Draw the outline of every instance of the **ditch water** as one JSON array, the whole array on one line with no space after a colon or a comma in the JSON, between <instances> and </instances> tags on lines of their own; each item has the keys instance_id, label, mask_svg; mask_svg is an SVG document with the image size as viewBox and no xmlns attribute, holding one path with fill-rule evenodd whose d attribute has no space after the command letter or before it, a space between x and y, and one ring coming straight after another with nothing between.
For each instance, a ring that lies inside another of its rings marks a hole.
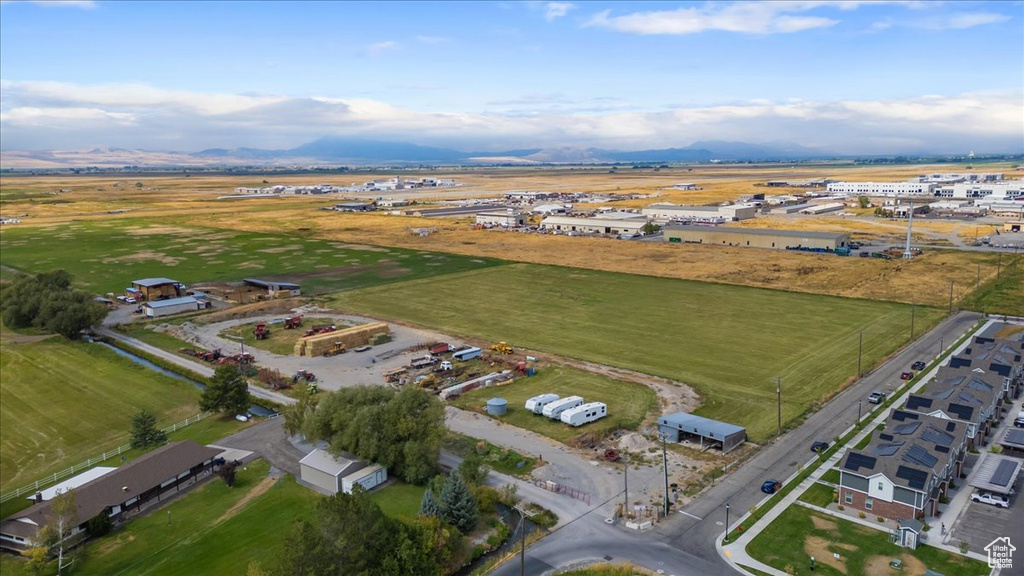
<instances>
[{"instance_id":1,"label":"ditch water","mask_svg":"<svg viewBox=\"0 0 1024 576\"><path fill-rule=\"evenodd\" d=\"M455 572L453 576L469 576L488 562L496 558L500 558L511 552L519 552L521 548L521 533L516 530L519 526L520 518L519 514L516 510L499 503L495 508L498 515L512 531L510 537L496 549L486 554ZM528 518L525 521L525 530L528 537L538 530L543 530ZM518 557L507 561L517 563L521 562Z\"/></svg>"},{"instance_id":2,"label":"ditch water","mask_svg":"<svg viewBox=\"0 0 1024 576\"><path fill-rule=\"evenodd\" d=\"M178 373L160 366L146 359L105 342L96 340L89 340L92 342L107 347L119 355L128 359L133 362L156 372L178 380L184 381L189 383L201 390L205 390L206 385L200 382L182 375ZM263 417L272 417L278 415L279 413L265 406L253 403L249 409L249 413L254 416Z\"/></svg>"}]
</instances>

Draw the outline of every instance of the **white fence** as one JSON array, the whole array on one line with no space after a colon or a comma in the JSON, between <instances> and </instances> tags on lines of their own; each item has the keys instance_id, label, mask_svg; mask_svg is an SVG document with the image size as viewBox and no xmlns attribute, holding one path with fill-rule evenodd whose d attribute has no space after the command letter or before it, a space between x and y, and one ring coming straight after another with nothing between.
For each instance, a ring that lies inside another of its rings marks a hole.
<instances>
[{"instance_id":1,"label":"white fence","mask_svg":"<svg viewBox=\"0 0 1024 576\"><path fill-rule=\"evenodd\" d=\"M0 504L26 494L38 492L40 489L48 487L62 480L101 463L111 458L118 456L131 450L131 444L126 444L75 465L67 469L55 473L33 483L4 494L0 496ZM162 430L169 434L201 420L208 416L211 412L203 412L186 419Z\"/></svg>"}]
</instances>

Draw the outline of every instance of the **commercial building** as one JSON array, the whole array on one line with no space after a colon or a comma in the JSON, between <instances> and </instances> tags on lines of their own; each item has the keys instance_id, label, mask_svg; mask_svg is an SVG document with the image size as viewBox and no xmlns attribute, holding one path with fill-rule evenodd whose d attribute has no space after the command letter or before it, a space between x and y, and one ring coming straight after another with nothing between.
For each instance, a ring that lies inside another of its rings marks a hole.
<instances>
[{"instance_id":1,"label":"commercial building","mask_svg":"<svg viewBox=\"0 0 1024 576\"><path fill-rule=\"evenodd\" d=\"M918 181L925 183L938 183L947 184L965 182L990 182L1003 180L1003 173L933 173L918 176Z\"/></svg>"},{"instance_id":2,"label":"commercial building","mask_svg":"<svg viewBox=\"0 0 1024 576\"><path fill-rule=\"evenodd\" d=\"M838 233L746 228L735 228L686 225L682 226L670 226L663 229L664 241L674 243L692 243L733 246L745 246L761 248L782 249L808 248L832 251L849 247L850 239L848 234Z\"/></svg>"},{"instance_id":3,"label":"commercial building","mask_svg":"<svg viewBox=\"0 0 1024 576\"><path fill-rule=\"evenodd\" d=\"M824 204L813 204L800 210L800 213L804 214L815 215L838 211L845 209L845 203L826 203Z\"/></svg>"},{"instance_id":4,"label":"commercial building","mask_svg":"<svg viewBox=\"0 0 1024 576\"><path fill-rule=\"evenodd\" d=\"M181 313L203 310L209 307L209 303L200 301L192 296L184 296L184 297L153 301L144 303L142 307L145 315L150 318L161 317Z\"/></svg>"},{"instance_id":5,"label":"commercial building","mask_svg":"<svg viewBox=\"0 0 1024 576\"><path fill-rule=\"evenodd\" d=\"M549 230L568 232L611 234L640 234L648 223L645 218L614 219L608 218L587 218L563 216L548 216L542 220L540 227Z\"/></svg>"},{"instance_id":6,"label":"commercial building","mask_svg":"<svg viewBox=\"0 0 1024 576\"><path fill-rule=\"evenodd\" d=\"M690 191L699 190L696 184L687 182L688 183L678 183L673 186L673 189L680 190L685 190Z\"/></svg>"},{"instance_id":7,"label":"commercial building","mask_svg":"<svg viewBox=\"0 0 1024 576\"><path fill-rule=\"evenodd\" d=\"M773 215L780 214L784 215L797 213L813 205L809 203L801 203L799 204L795 204L781 205L773 208L769 211Z\"/></svg>"},{"instance_id":8,"label":"commercial building","mask_svg":"<svg viewBox=\"0 0 1024 576\"><path fill-rule=\"evenodd\" d=\"M509 227L517 227L524 226L526 222L526 217L523 212L511 209L501 211L480 212L476 216L476 224L481 225Z\"/></svg>"},{"instance_id":9,"label":"commercial building","mask_svg":"<svg viewBox=\"0 0 1024 576\"><path fill-rule=\"evenodd\" d=\"M164 495L175 492L208 476L222 450L199 445L191 440L168 444L119 467L115 470L74 488L77 524L72 531L72 537L82 532L89 521L104 513L117 523L130 509L138 512L150 502L161 500ZM52 520L52 500L40 502L3 520L0 524L0 548L20 553L37 545L40 530Z\"/></svg>"},{"instance_id":10,"label":"commercial building","mask_svg":"<svg viewBox=\"0 0 1024 576\"><path fill-rule=\"evenodd\" d=\"M992 201L1012 200L1024 196L1024 188L1020 180L1011 181L980 183L962 183L936 188L936 196L960 199L985 199Z\"/></svg>"},{"instance_id":11,"label":"commercial building","mask_svg":"<svg viewBox=\"0 0 1024 576\"><path fill-rule=\"evenodd\" d=\"M921 519L939 514L938 506L941 499L946 496L950 482L959 477L967 450L966 426L960 422L894 409L890 414L882 431L873 431L869 444L862 450L853 449L847 452L840 462L840 504L877 516L892 519Z\"/></svg>"},{"instance_id":12,"label":"commercial building","mask_svg":"<svg viewBox=\"0 0 1024 576\"><path fill-rule=\"evenodd\" d=\"M376 210L376 206L374 203L360 202L345 202L334 205L334 211L351 212L364 212Z\"/></svg>"},{"instance_id":13,"label":"commercial building","mask_svg":"<svg viewBox=\"0 0 1024 576\"><path fill-rule=\"evenodd\" d=\"M701 449L706 445L719 445L723 453L727 453L744 442L746 438L745 428L735 425L705 418L691 414L680 412L681 413L666 414L658 419L659 435L665 437L667 441L688 443L692 441L699 442Z\"/></svg>"},{"instance_id":14,"label":"commercial building","mask_svg":"<svg viewBox=\"0 0 1024 576\"><path fill-rule=\"evenodd\" d=\"M182 296L184 289L184 285L174 280L167 278L144 278L146 279L135 280L131 282L132 286L130 293L131 296L142 300L155 300L171 298ZM130 294L127 290L125 294Z\"/></svg>"},{"instance_id":15,"label":"commercial building","mask_svg":"<svg viewBox=\"0 0 1024 576\"><path fill-rule=\"evenodd\" d=\"M665 203L651 204L642 210L642 214L650 218L664 220L695 221L706 221L723 219L727 221L739 221L754 218L758 207L747 205L710 206L694 206L676 205Z\"/></svg>"},{"instance_id":16,"label":"commercial building","mask_svg":"<svg viewBox=\"0 0 1024 576\"><path fill-rule=\"evenodd\" d=\"M303 483L324 494L333 495L339 492L351 493L353 487L358 484L368 490L386 481L387 477L387 469L377 465L371 466L351 455L335 456L322 449L315 449L300 460L300 478Z\"/></svg>"},{"instance_id":17,"label":"commercial building","mask_svg":"<svg viewBox=\"0 0 1024 576\"><path fill-rule=\"evenodd\" d=\"M830 194L845 195L884 196L888 197L905 196L933 196L936 185L922 182L834 182L827 185L827 190Z\"/></svg>"}]
</instances>

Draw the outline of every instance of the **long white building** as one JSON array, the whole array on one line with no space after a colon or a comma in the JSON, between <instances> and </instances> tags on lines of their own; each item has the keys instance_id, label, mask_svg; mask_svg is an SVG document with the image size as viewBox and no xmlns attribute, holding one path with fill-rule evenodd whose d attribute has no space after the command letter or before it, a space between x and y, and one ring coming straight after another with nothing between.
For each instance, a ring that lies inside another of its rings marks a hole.
<instances>
[{"instance_id":1,"label":"long white building","mask_svg":"<svg viewBox=\"0 0 1024 576\"><path fill-rule=\"evenodd\" d=\"M648 222L645 218L616 219L602 218L585 218L565 216L548 216L541 221L541 228L558 231L571 232L609 234L640 234Z\"/></svg>"},{"instance_id":2,"label":"long white building","mask_svg":"<svg viewBox=\"0 0 1024 576\"><path fill-rule=\"evenodd\" d=\"M949 186L944 186L936 189L936 196L949 198L964 199L985 199L991 201L997 201L1012 200L1019 197L1024 196L1024 187L1020 180L989 183L960 183Z\"/></svg>"},{"instance_id":3,"label":"long white building","mask_svg":"<svg viewBox=\"0 0 1024 576\"><path fill-rule=\"evenodd\" d=\"M650 205L642 210L642 214L650 218L668 220L683 220L706 221L723 219L727 221L738 221L756 217L757 206L739 205L717 206L696 206L676 205L664 203Z\"/></svg>"},{"instance_id":4,"label":"long white building","mask_svg":"<svg viewBox=\"0 0 1024 576\"><path fill-rule=\"evenodd\" d=\"M835 182L827 185L827 190L830 194L843 195L886 196L890 197L901 196L934 196L935 184L919 182Z\"/></svg>"}]
</instances>

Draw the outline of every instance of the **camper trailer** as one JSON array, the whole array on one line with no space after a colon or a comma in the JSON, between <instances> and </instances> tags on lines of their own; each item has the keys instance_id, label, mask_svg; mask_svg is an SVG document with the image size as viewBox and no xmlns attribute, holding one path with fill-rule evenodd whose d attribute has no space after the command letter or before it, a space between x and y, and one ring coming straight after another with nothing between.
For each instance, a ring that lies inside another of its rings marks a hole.
<instances>
[{"instance_id":1,"label":"camper trailer","mask_svg":"<svg viewBox=\"0 0 1024 576\"><path fill-rule=\"evenodd\" d=\"M533 397L527 400L525 404L525 409L536 414L542 414L544 407L552 402L559 400L561 398L556 394L544 394Z\"/></svg>"},{"instance_id":2,"label":"camper trailer","mask_svg":"<svg viewBox=\"0 0 1024 576\"><path fill-rule=\"evenodd\" d=\"M454 360L462 361L466 361L471 359L480 357L482 354L482 349L478 347L471 347L454 352L452 356Z\"/></svg>"},{"instance_id":3,"label":"camper trailer","mask_svg":"<svg viewBox=\"0 0 1024 576\"><path fill-rule=\"evenodd\" d=\"M581 405L584 403L584 399L579 396L571 396L553 402L546 405L542 410L542 414L547 417L557 420L564 411Z\"/></svg>"},{"instance_id":4,"label":"camper trailer","mask_svg":"<svg viewBox=\"0 0 1024 576\"><path fill-rule=\"evenodd\" d=\"M606 404L599 402L590 402L573 408L562 411L560 415L560 420L564 423L574 426L578 426L592 422L604 417L607 415L607 408Z\"/></svg>"}]
</instances>

